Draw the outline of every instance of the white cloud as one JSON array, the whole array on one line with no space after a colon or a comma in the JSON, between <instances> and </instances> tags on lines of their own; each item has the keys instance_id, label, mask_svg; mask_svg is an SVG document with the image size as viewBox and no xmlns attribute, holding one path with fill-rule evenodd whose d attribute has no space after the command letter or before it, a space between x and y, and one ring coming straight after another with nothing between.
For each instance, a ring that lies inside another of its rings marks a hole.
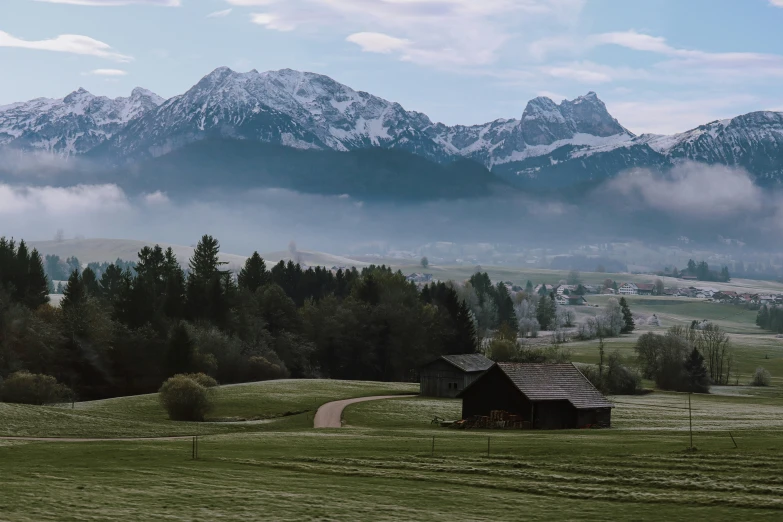
<instances>
[{"instance_id":1,"label":"white cloud","mask_svg":"<svg viewBox=\"0 0 783 522\"><path fill-rule=\"evenodd\" d=\"M146 205L151 206L156 206L169 204L170 200L167 194L163 192L159 191L155 191L155 192L142 195L142 199Z\"/></svg>"},{"instance_id":2,"label":"white cloud","mask_svg":"<svg viewBox=\"0 0 783 522\"><path fill-rule=\"evenodd\" d=\"M777 7L783 7L783 0L769 0L771 5Z\"/></svg>"},{"instance_id":3,"label":"white cloud","mask_svg":"<svg viewBox=\"0 0 783 522\"><path fill-rule=\"evenodd\" d=\"M0 215L18 215L30 213L43 213L54 217L97 212L123 210L129 208L129 202L122 189L115 185L81 185L64 188L47 186L43 187L17 187L0 183Z\"/></svg>"},{"instance_id":4,"label":"white cloud","mask_svg":"<svg viewBox=\"0 0 783 522\"><path fill-rule=\"evenodd\" d=\"M97 6L101 7L110 6L121 6L135 4L144 4L149 5L174 7L181 6L181 0L36 0L34 1L49 3L85 6Z\"/></svg>"},{"instance_id":5,"label":"white cloud","mask_svg":"<svg viewBox=\"0 0 783 522\"><path fill-rule=\"evenodd\" d=\"M350 35L346 40L360 46L364 52L368 52L388 54L392 52L404 49L412 43L409 40L397 38L380 33L371 33L365 32Z\"/></svg>"},{"instance_id":6,"label":"white cloud","mask_svg":"<svg viewBox=\"0 0 783 522\"><path fill-rule=\"evenodd\" d=\"M49 51L94 56L121 62L129 62L134 58L116 52L107 44L89 37L80 35L60 35L53 39L33 41L20 39L0 30L0 47L8 47Z\"/></svg>"},{"instance_id":7,"label":"white cloud","mask_svg":"<svg viewBox=\"0 0 783 522\"><path fill-rule=\"evenodd\" d=\"M296 28L296 24L289 22L283 17L269 13L259 13L251 15L251 20L254 24L265 26L269 29L285 32L294 30Z\"/></svg>"},{"instance_id":8,"label":"white cloud","mask_svg":"<svg viewBox=\"0 0 783 522\"><path fill-rule=\"evenodd\" d=\"M710 52L679 48L671 45L663 38L630 30L590 35L585 38L577 38L569 36L561 36L542 39L533 42L528 48L529 53L534 59L543 60L554 54L582 55L597 47L609 45L621 47L635 51L652 53L662 56L663 60L657 63L652 68L657 71L651 78L675 83L694 82L701 82L707 79L745 81L757 79L774 79L783 78L783 56L779 55L747 52Z\"/></svg>"},{"instance_id":9,"label":"white cloud","mask_svg":"<svg viewBox=\"0 0 783 522\"><path fill-rule=\"evenodd\" d=\"M737 107L752 105L759 101L753 96L738 94L728 96L706 97L702 95L683 94L679 100L665 97L653 100L611 101L606 102L609 112L627 128L636 133L674 134L691 129L708 122L735 116L739 111Z\"/></svg>"},{"instance_id":10,"label":"white cloud","mask_svg":"<svg viewBox=\"0 0 783 522\"><path fill-rule=\"evenodd\" d=\"M225 17L232 13L232 9L231 8L227 9L213 12L207 15L207 18L218 18Z\"/></svg>"},{"instance_id":11,"label":"white cloud","mask_svg":"<svg viewBox=\"0 0 783 522\"><path fill-rule=\"evenodd\" d=\"M117 69L96 69L84 74L87 75L114 77L124 76L128 75L128 72L123 70Z\"/></svg>"},{"instance_id":12,"label":"white cloud","mask_svg":"<svg viewBox=\"0 0 783 522\"><path fill-rule=\"evenodd\" d=\"M225 0L233 6L265 6L265 11L251 15L252 21L269 29L287 31L302 28L335 29L344 30L349 40L361 46L364 51L395 54L401 60L427 65L446 67L487 65L495 62L506 43L525 26L533 25L541 18L555 20L559 23L571 23L581 10L585 0L301 0Z\"/></svg>"},{"instance_id":13,"label":"white cloud","mask_svg":"<svg viewBox=\"0 0 783 522\"><path fill-rule=\"evenodd\" d=\"M743 215L760 210L763 202L763 194L760 188L755 185L746 171L722 166L714 166L688 162L677 166L666 174L657 174L645 169L636 169L622 174L607 184L608 189L627 198L637 198L648 208L676 215L682 215L697 219L726 218L736 215Z\"/></svg>"}]
</instances>

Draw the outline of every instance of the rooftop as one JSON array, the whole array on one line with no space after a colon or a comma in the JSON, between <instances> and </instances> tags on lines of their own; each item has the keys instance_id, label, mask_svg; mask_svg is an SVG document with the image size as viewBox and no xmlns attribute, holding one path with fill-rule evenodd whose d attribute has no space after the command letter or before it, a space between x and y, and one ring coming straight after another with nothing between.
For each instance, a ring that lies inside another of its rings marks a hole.
<instances>
[{"instance_id":1,"label":"rooftop","mask_svg":"<svg viewBox=\"0 0 783 522\"><path fill-rule=\"evenodd\" d=\"M466 372L473 372L484 371L490 368L495 363L481 354L464 354L462 355L445 355L441 357L443 359L462 370Z\"/></svg>"},{"instance_id":2,"label":"rooftop","mask_svg":"<svg viewBox=\"0 0 783 522\"><path fill-rule=\"evenodd\" d=\"M498 366L521 392L532 401L567 400L578 409L599 408L609 408L614 407L572 363L560 364L539 364L497 363Z\"/></svg>"}]
</instances>

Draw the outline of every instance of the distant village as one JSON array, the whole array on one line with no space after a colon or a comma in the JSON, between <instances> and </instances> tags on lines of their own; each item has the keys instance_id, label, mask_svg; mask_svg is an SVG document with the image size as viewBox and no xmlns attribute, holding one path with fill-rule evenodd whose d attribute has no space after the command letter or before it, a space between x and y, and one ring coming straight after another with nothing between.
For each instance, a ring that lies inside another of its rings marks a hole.
<instances>
[{"instance_id":1,"label":"distant village","mask_svg":"<svg viewBox=\"0 0 783 522\"><path fill-rule=\"evenodd\" d=\"M613 285L571 284L556 284L552 285L540 284L533 287L532 291L537 295L547 295L554 294L557 304L563 306L579 306L588 304L585 295L615 295L664 296L703 299L707 302L742 305L752 308L756 308L766 305L783 305L783 294L771 294L741 293L733 291L721 290L708 286L694 286L693 284L697 279L691 276L684 276L678 279L689 286L666 288L660 280L656 283L641 283L627 282L619 284L612 281ZM405 278L419 287L437 281L432 274L420 273L412 273ZM524 287L505 281L503 283L512 295L526 291Z\"/></svg>"}]
</instances>

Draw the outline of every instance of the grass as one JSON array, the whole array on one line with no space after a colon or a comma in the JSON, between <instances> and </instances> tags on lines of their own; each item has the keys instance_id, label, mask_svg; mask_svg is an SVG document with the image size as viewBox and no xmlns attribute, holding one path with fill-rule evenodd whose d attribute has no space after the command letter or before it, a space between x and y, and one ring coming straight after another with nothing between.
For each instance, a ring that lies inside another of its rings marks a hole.
<instances>
[{"instance_id":1,"label":"grass","mask_svg":"<svg viewBox=\"0 0 783 522\"><path fill-rule=\"evenodd\" d=\"M236 421L286 418L283 425L292 428L309 426L316 408L325 402L371 395L389 395L416 392L419 385L352 381L309 380L305 381L282 380L219 387L216 391L215 407L208 420L224 422L193 423L169 421L166 414L160 406L156 394L77 403L72 410L69 404L61 407L41 407L0 403L0 436L63 437L114 438L125 437L154 437L258 431L268 428L265 424Z\"/></svg>"},{"instance_id":2,"label":"grass","mask_svg":"<svg viewBox=\"0 0 783 522\"><path fill-rule=\"evenodd\" d=\"M632 357L635 340L645 331L665 332L666 327L695 318L721 321L732 337L743 382L759 364L772 371L774 387L714 387L714 394L691 396L695 451L686 451L690 441L687 395L657 391L646 395L614 397L613 429L546 432L535 431L451 430L432 423L433 418L458 419L462 411L459 399L401 398L353 404L344 411L345 429L313 430L312 415L317 406L329 401L361 396L412 393L416 385L315 380L266 382L218 388L212 422L193 424L168 421L153 395L80 403L74 408L0 405L0 435L83 437L154 437L200 433L200 459L191 461L191 439L76 443L0 441L0 519L27 521L66 520L242 520L264 518L279 520L517 520L521 518L541 520L780 520L783 507L783 342L754 328L750 315L701 301L658 298L630 298L631 309L640 314L658 313L662 327L642 327L632 335L607 340L607 348ZM593 364L598 360L597 341L568 343L574 360Z\"/></svg>"}]
</instances>

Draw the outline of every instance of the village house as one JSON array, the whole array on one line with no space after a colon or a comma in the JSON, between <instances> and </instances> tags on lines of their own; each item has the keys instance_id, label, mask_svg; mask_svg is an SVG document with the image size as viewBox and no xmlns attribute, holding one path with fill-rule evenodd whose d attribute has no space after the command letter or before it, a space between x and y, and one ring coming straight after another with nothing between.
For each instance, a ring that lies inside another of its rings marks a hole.
<instances>
[{"instance_id":1,"label":"village house","mask_svg":"<svg viewBox=\"0 0 783 522\"><path fill-rule=\"evenodd\" d=\"M653 295L655 288L655 284L638 283L636 284L637 290L637 295Z\"/></svg>"},{"instance_id":2,"label":"village house","mask_svg":"<svg viewBox=\"0 0 783 522\"><path fill-rule=\"evenodd\" d=\"M444 355L420 368L420 395L425 396L453 398L495 363L481 354L466 354L462 355Z\"/></svg>"},{"instance_id":3,"label":"village house","mask_svg":"<svg viewBox=\"0 0 783 522\"><path fill-rule=\"evenodd\" d=\"M577 286L575 285L561 285L557 287L556 293L557 295L561 295L575 292L577 290Z\"/></svg>"},{"instance_id":4,"label":"village house","mask_svg":"<svg viewBox=\"0 0 783 522\"><path fill-rule=\"evenodd\" d=\"M433 275L431 274L417 273L413 273L406 277L406 281L417 283L429 283L433 281Z\"/></svg>"},{"instance_id":5,"label":"village house","mask_svg":"<svg viewBox=\"0 0 783 522\"><path fill-rule=\"evenodd\" d=\"M555 300L558 305L567 306L578 306L587 304L586 300L583 296L569 295L560 294L556 296Z\"/></svg>"},{"instance_id":6,"label":"village house","mask_svg":"<svg viewBox=\"0 0 783 522\"><path fill-rule=\"evenodd\" d=\"M516 418L535 429L573 429L591 426L610 427L612 403L608 401L572 363L562 364L538 364L496 363L478 377L458 395L462 400L462 419L468 422L472 419L489 417L495 412L501 411Z\"/></svg>"},{"instance_id":7,"label":"village house","mask_svg":"<svg viewBox=\"0 0 783 522\"><path fill-rule=\"evenodd\" d=\"M625 283L618 287L617 293L623 295L639 295L639 289L636 283Z\"/></svg>"}]
</instances>

